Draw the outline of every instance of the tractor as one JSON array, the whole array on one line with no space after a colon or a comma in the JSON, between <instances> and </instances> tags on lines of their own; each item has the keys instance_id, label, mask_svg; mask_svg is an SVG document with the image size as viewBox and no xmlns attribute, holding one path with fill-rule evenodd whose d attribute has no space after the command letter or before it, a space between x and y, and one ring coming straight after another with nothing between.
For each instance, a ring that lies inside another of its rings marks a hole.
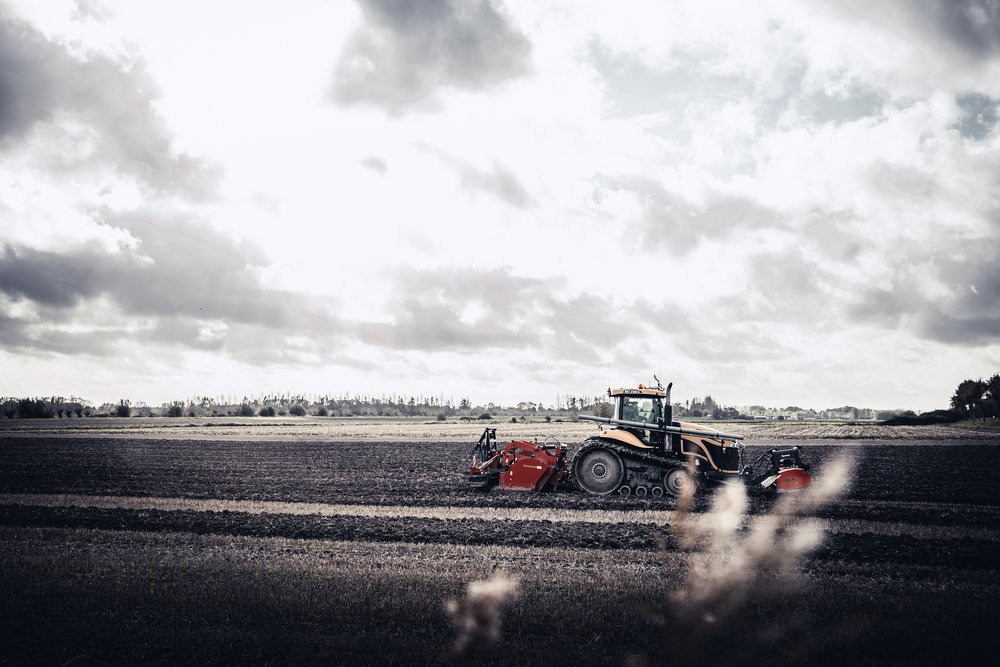
<instances>
[{"instance_id":1,"label":"tractor","mask_svg":"<svg viewBox=\"0 0 1000 667\"><path fill-rule=\"evenodd\" d=\"M563 445L555 441L538 444L526 441L514 441L502 448L496 442L495 429L487 429L477 446L466 480L473 486L486 489L498 484L501 488L534 491L554 489L564 482L584 492L595 495L678 496L692 493L702 484L748 483L755 487L778 492L796 491L810 486L811 478L802 463L798 447L772 449L750 465L745 464L742 436L724 433L699 424L673 421L670 397L671 383L664 388L657 379L655 387L640 385L636 388L608 389L608 395L613 401L612 417L580 415L580 419L597 422L601 429L598 434L584 440L570 461ZM769 456L769 465L758 473L753 470Z\"/></svg>"}]
</instances>

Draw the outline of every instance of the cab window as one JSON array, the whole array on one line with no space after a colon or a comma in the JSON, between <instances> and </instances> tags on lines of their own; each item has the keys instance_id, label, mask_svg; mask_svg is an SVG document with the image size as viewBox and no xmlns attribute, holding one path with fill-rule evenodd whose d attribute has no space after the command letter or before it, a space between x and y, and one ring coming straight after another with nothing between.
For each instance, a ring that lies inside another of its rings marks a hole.
<instances>
[{"instance_id":1,"label":"cab window","mask_svg":"<svg viewBox=\"0 0 1000 667\"><path fill-rule=\"evenodd\" d=\"M625 398L622 407L622 419L629 421L649 423L657 423L660 419L662 415L662 408L659 401L653 398L643 397Z\"/></svg>"}]
</instances>

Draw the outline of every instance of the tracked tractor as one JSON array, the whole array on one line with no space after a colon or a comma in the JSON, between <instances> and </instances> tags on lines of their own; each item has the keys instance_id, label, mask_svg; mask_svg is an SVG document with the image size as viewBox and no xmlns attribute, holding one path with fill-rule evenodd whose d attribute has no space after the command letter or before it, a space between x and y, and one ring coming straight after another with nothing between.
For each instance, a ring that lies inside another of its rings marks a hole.
<instances>
[{"instance_id":1,"label":"tracked tractor","mask_svg":"<svg viewBox=\"0 0 1000 667\"><path fill-rule=\"evenodd\" d=\"M578 488L591 494L606 495L611 493L660 496L666 493L677 496L692 490L701 482L715 481L720 482L739 481L744 474L741 437L709 429L696 424L673 421L670 394L671 384L664 388L658 382L656 387L644 387L607 390L614 403L613 417L607 418L581 414L581 418L602 424L601 433L582 442L570 468L570 478Z\"/></svg>"},{"instance_id":2,"label":"tracked tractor","mask_svg":"<svg viewBox=\"0 0 1000 667\"><path fill-rule=\"evenodd\" d=\"M614 400L612 417L580 415L580 419L598 422L601 433L582 441L571 461L566 462L564 446L551 443L541 445L519 440L500 449L489 429L480 440L467 478L470 484L484 489L498 483L501 488L536 490L556 487L564 478L579 490L595 495L678 496L695 491L699 485L718 483L748 483L758 488L781 492L803 489L811 484L811 478L802 463L798 447L772 449L750 465L745 464L742 436L724 433L699 424L673 421L670 397L671 383L664 388L657 380L657 387L608 389L608 395ZM759 467L769 457L767 468Z\"/></svg>"}]
</instances>

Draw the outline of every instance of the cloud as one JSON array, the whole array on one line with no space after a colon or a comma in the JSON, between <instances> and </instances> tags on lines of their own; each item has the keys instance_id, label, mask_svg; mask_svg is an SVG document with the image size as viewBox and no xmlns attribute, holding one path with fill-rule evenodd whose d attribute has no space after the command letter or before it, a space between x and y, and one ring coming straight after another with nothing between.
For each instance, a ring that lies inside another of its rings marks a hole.
<instances>
[{"instance_id":1,"label":"cloud","mask_svg":"<svg viewBox=\"0 0 1000 667\"><path fill-rule=\"evenodd\" d=\"M1000 263L1000 243L993 241L958 239L947 239L932 250L907 246L905 257L894 264L888 285L872 287L859 295L846 309L853 322L895 329L902 329L922 338L948 344L969 347L1000 343L1000 275L996 268Z\"/></svg>"},{"instance_id":2,"label":"cloud","mask_svg":"<svg viewBox=\"0 0 1000 667\"><path fill-rule=\"evenodd\" d=\"M542 353L552 359L594 360L629 334L618 319L619 309L603 297L557 296L566 287L561 280L551 281L512 274L509 269L454 268L434 270L421 270L406 268L394 273L389 291L394 297L388 307L390 322L362 322L357 329L360 339L367 344L389 348L426 351L476 351L503 349L529 354Z\"/></svg>"},{"instance_id":3,"label":"cloud","mask_svg":"<svg viewBox=\"0 0 1000 667\"><path fill-rule=\"evenodd\" d=\"M995 0L930 0L916 3L901 2L896 6L912 12L930 29L935 31L953 46L976 58L987 57L1000 53L1000 3Z\"/></svg>"},{"instance_id":4,"label":"cloud","mask_svg":"<svg viewBox=\"0 0 1000 667\"><path fill-rule=\"evenodd\" d=\"M494 161L490 169L481 169L447 152L425 144L417 144L420 148L438 158L458 175L461 183L468 190L483 192L495 197L516 208L524 209L532 206L536 203L526 188L512 171L497 161Z\"/></svg>"},{"instance_id":5,"label":"cloud","mask_svg":"<svg viewBox=\"0 0 1000 667\"><path fill-rule=\"evenodd\" d=\"M747 257L748 277L745 285L738 295L726 300L734 305L742 318L758 321L781 322L794 322L798 324L821 325L830 315L830 304L839 295L829 288L836 285L837 275L845 265L838 262L825 265L818 258L810 257L801 246L797 245L789 248L759 251Z\"/></svg>"},{"instance_id":6,"label":"cloud","mask_svg":"<svg viewBox=\"0 0 1000 667\"><path fill-rule=\"evenodd\" d=\"M268 263L259 249L246 241L231 239L203 222L178 214L169 215L147 209L123 213L103 212L98 218L102 224L127 231L135 241L112 251L97 244L83 244L64 251L40 250L25 246L5 245L0 253L0 293L16 304L26 302L34 309L35 317L23 315L5 320L5 344L61 352L111 353L113 346L95 345L91 337L100 333L102 341L131 340L177 344L193 349L237 351L239 327L268 329L272 347L279 347L287 336L315 336L318 342L337 333L341 326L325 301L314 301L294 292L267 288L256 271ZM61 327L70 322L79 323L85 330Z\"/></svg>"},{"instance_id":7,"label":"cloud","mask_svg":"<svg viewBox=\"0 0 1000 667\"><path fill-rule=\"evenodd\" d=\"M486 88L527 71L530 45L526 37L509 23L503 11L488 0L361 0L365 23L350 39L338 61L333 88L333 99L344 107L364 101L392 112L400 112L425 100L444 88L475 90Z\"/></svg>"},{"instance_id":8,"label":"cloud","mask_svg":"<svg viewBox=\"0 0 1000 667\"><path fill-rule=\"evenodd\" d=\"M528 192L512 171L495 161L490 171L480 171L466 165L459 170L462 181L467 187L484 191L517 208L529 208L534 202Z\"/></svg>"},{"instance_id":9,"label":"cloud","mask_svg":"<svg viewBox=\"0 0 1000 667\"><path fill-rule=\"evenodd\" d=\"M835 289L838 273L847 269L840 262L830 262L805 247L807 242L785 245L782 239L776 248L747 247L741 261L742 273L727 292L713 298L705 298L696 307L652 301L646 306L637 304L636 321L641 321L658 337L667 338L679 353L698 361L724 364L733 362L772 361L791 358L799 352L794 346L804 338L816 338L820 332L840 327L840 293ZM714 269L710 263L699 263L698 274L690 276L678 289L698 291L701 281L709 282ZM789 334L800 338L792 342Z\"/></svg>"},{"instance_id":10,"label":"cloud","mask_svg":"<svg viewBox=\"0 0 1000 667\"><path fill-rule=\"evenodd\" d=\"M795 3L566 3L559 8L476 0L358 0L357 5L321 2L277 24L266 8L245 17L246 30L225 32L232 12L197 12L197 28L182 41L168 37L194 24L183 8L158 14L82 0L44 9L25 3L0 15L0 333L8 376L57 375L34 361L44 350L59 370L99 368L146 383L124 360L64 358L154 349L149 359L171 359L163 384L217 374L220 385L265 375L292 389L309 380L374 388L372 368L392 366L416 390L480 386L483 375L498 378L491 401L523 390L535 398L661 370L692 392L710 392L730 402L758 393L801 392L804 397L871 390L865 373L905 387L907 399L997 355L996 209L999 73L995 2ZM228 163L224 185L206 161L179 153L182 147ZM323 372L325 364L355 363L357 373ZM260 43L292 44L257 58ZM336 62L304 64L326 48ZM933 369L912 362L934 354Z\"/></svg>"},{"instance_id":11,"label":"cloud","mask_svg":"<svg viewBox=\"0 0 1000 667\"><path fill-rule=\"evenodd\" d=\"M93 244L75 250L72 254L62 256L29 248L16 248L5 246L0 257L0 291L16 299L24 298L47 306L66 307L74 305L82 298L92 296L105 285L114 281L115 269L104 262L108 255Z\"/></svg>"},{"instance_id":12,"label":"cloud","mask_svg":"<svg viewBox=\"0 0 1000 667\"><path fill-rule=\"evenodd\" d=\"M886 103L905 103L941 91L969 91L998 96L1000 88L996 55L1000 54L1000 5L994 0L949 0L821 3L817 5L781 2L755 6L722 1L689 6L683 3L665 3L653 9L644 4L619 9L620 16L601 15L587 19L601 22L590 34L584 52L603 77L612 110L629 114L660 114L672 116L671 134L685 130L675 124L688 106L719 107L732 100L752 99L760 122L768 126L789 122L788 113L798 114L797 122L836 122L877 115ZM626 18L640 10L656 18L641 26Z\"/></svg>"},{"instance_id":13,"label":"cloud","mask_svg":"<svg viewBox=\"0 0 1000 667\"><path fill-rule=\"evenodd\" d=\"M962 112L962 116L956 126L962 135L977 140L984 139L993 129L996 125L998 120L998 106L1000 102L986 95L973 93L957 96L956 101Z\"/></svg>"},{"instance_id":14,"label":"cloud","mask_svg":"<svg viewBox=\"0 0 1000 667\"><path fill-rule=\"evenodd\" d=\"M361 165L366 168L379 173L386 173L388 169L388 166L385 160L376 156L370 156L365 158L361 161Z\"/></svg>"},{"instance_id":15,"label":"cloud","mask_svg":"<svg viewBox=\"0 0 1000 667\"><path fill-rule=\"evenodd\" d=\"M424 271L407 268L395 272L389 293L394 295L390 308L391 322L365 322L358 325L358 333L361 340L370 345L400 349L431 351L537 347L541 341L540 333L531 321L544 297L544 284L540 280L514 276L502 269L478 270L445 269L434 271Z\"/></svg>"},{"instance_id":16,"label":"cloud","mask_svg":"<svg viewBox=\"0 0 1000 667\"><path fill-rule=\"evenodd\" d=\"M693 201L671 191L661 182L645 176L630 175L617 177L598 175L594 181L598 193L609 192L624 194L632 200L639 213L638 219L626 221L627 225L639 232L639 246L648 249L663 249L676 256L688 255L705 239L724 239L747 231L786 226L781 219L771 211L744 197L713 192L703 196L703 202Z\"/></svg>"},{"instance_id":17,"label":"cloud","mask_svg":"<svg viewBox=\"0 0 1000 667\"><path fill-rule=\"evenodd\" d=\"M994 150L998 117L997 66L1000 53L998 3L848 3L804 9L782 5L780 12L707 9L678 11L676 27L661 38L641 31L596 31L584 52L604 80L610 113L643 123L659 156L630 155L648 169L605 167L592 181L597 210L616 224L621 245L663 265L683 297L728 280L731 288L679 303L637 303L634 322L675 349L673 360L694 359L717 368L757 360L807 368L828 341L878 336L865 353L895 355L886 365L930 351L961 347L971 361L971 348L992 349L1000 342L1000 306L995 266L1000 264L993 183L1000 172ZM720 274L711 262L735 268ZM725 15L713 22L705 13Z\"/></svg>"},{"instance_id":18,"label":"cloud","mask_svg":"<svg viewBox=\"0 0 1000 667\"><path fill-rule=\"evenodd\" d=\"M12 17L0 6L0 153L31 140L35 145L35 160L50 173L60 170L88 171L101 163L158 191L203 198L213 196L220 176L217 168L187 154L175 154L171 148L171 136L154 107L156 88L140 62L117 62L99 54L70 52L66 46L48 39L32 27Z\"/></svg>"},{"instance_id":19,"label":"cloud","mask_svg":"<svg viewBox=\"0 0 1000 667\"><path fill-rule=\"evenodd\" d=\"M108 20L113 15L112 11L107 8L102 0L75 0L75 10L72 16L74 20L79 21L91 20L102 23Z\"/></svg>"},{"instance_id":20,"label":"cloud","mask_svg":"<svg viewBox=\"0 0 1000 667\"><path fill-rule=\"evenodd\" d=\"M6 349L16 349L25 347L30 338L27 332L27 323L23 318L10 316L6 314L0 313L0 339Z\"/></svg>"},{"instance_id":21,"label":"cloud","mask_svg":"<svg viewBox=\"0 0 1000 667\"><path fill-rule=\"evenodd\" d=\"M851 2L831 3L824 7L828 19L834 19L836 25L829 37L822 34L824 21L799 20L809 27L804 44L808 53L822 60L821 79L863 82L898 100L913 96L926 96L937 90L959 90L972 87L996 95L996 57L1000 52L1000 5L994 0L929 0L918 2L892 0L878 3ZM837 41L842 50L839 54L830 47Z\"/></svg>"}]
</instances>

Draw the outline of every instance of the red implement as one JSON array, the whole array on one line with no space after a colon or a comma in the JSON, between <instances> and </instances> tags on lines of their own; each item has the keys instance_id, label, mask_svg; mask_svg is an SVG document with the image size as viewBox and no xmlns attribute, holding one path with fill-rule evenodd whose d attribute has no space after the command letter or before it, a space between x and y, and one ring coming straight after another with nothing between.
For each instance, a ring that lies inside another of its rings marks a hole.
<instances>
[{"instance_id":1,"label":"red implement","mask_svg":"<svg viewBox=\"0 0 1000 667\"><path fill-rule=\"evenodd\" d=\"M812 477L805 469L801 461L798 446L784 449L772 449L765 456L771 456L771 468L755 480L763 488L780 493L798 491L809 487L812 483Z\"/></svg>"},{"instance_id":2,"label":"red implement","mask_svg":"<svg viewBox=\"0 0 1000 667\"><path fill-rule=\"evenodd\" d=\"M496 484L503 489L530 491L541 491L547 489L555 489L567 473L565 462L566 448L557 441L541 444L525 441L512 441L501 449L496 448L495 429L486 429L475 450L472 464L466 477L470 485L479 488L489 488Z\"/></svg>"},{"instance_id":3,"label":"red implement","mask_svg":"<svg viewBox=\"0 0 1000 667\"><path fill-rule=\"evenodd\" d=\"M780 471L773 483L776 491L781 492L795 491L803 489L811 485L812 479L808 472L800 468L788 468Z\"/></svg>"}]
</instances>

